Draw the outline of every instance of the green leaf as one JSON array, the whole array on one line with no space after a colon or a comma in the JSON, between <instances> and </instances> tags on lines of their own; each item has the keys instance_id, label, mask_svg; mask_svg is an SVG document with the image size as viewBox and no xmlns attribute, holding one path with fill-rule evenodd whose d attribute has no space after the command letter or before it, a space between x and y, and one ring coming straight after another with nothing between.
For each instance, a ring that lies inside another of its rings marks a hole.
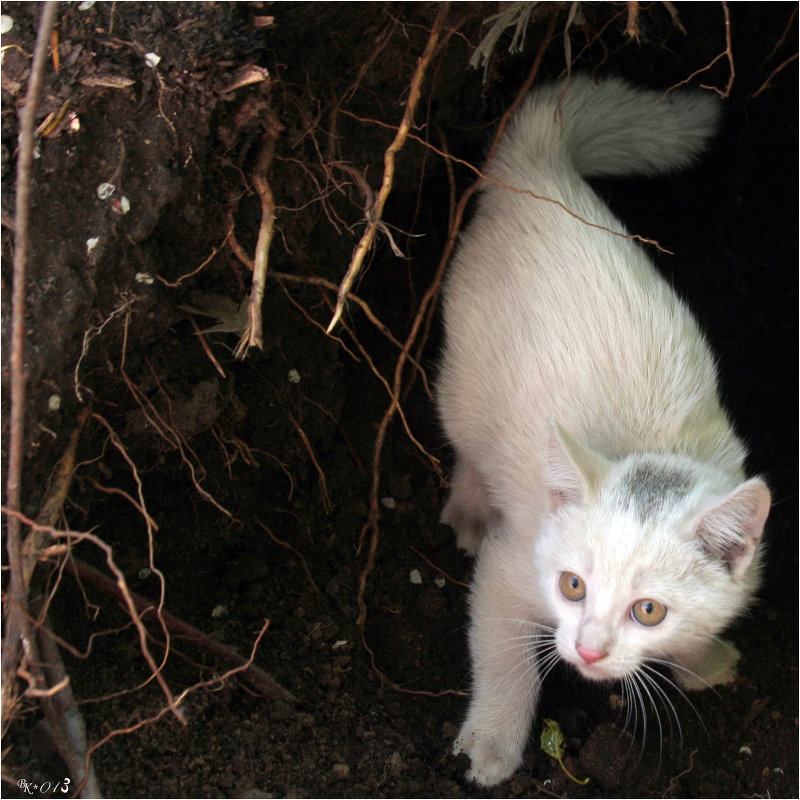
<instances>
[{"instance_id":1,"label":"green leaf","mask_svg":"<svg viewBox=\"0 0 800 800\"><path fill-rule=\"evenodd\" d=\"M566 744L564 736L559 724L555 721L550 719L543 719L544 726L541 733L540 742L541 749L550 756L556 759L567 777L577 784L582 785L588 784L590 778L580 780L573 776L566 767L563 761L563 755L566 749Z\"/></svg>"}]
</instances>

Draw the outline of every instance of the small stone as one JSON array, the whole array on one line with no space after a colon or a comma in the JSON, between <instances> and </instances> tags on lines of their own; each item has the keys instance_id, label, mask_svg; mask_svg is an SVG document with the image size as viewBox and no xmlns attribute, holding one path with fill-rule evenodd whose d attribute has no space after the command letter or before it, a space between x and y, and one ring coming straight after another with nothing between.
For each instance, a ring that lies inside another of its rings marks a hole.
<instances>
[{"instance_id":1,"label":"small stone","mask_svg":"<svg viewBox=\"0 0 800 800\"><path fill-rule=\"evenodd\" d=\"M618 710L622 709L626 707L627 703L626 699L620 695L613 692L609 697L609 704L612 710Z\"/></svg>"},{"instance_id":2,"label":"small stone","mask_svg":"<svg viewBox=\"0 0 800 800\"><path fill-rule=\"evenodd\" d=\"M394 777L398 777L404 767L402 758L399 752L394 751L390 756L387 762L387 766L389 771Z\"/></svg>"}]
</instances>

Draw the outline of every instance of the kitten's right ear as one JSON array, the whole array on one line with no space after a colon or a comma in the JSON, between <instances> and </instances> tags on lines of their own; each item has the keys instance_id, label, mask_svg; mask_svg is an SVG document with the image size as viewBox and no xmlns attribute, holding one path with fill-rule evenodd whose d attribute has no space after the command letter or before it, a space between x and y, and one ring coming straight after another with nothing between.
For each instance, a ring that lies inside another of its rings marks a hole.
<instances>
[{"instance_id":1,"label":"kitten's right ear","mask_svg":"<svg viewBox=\"0 0 800 800\"><path fill-rule=\"evenodd\" d=\"M610 467L610 462L599 454L585 446L572 437L551 418L549 422L550 431L548 445L547 461L544 472L544 483L548 494L549 510L553 511L564 505L584 505L601 483Z\"/></svg>"}]
</instances>

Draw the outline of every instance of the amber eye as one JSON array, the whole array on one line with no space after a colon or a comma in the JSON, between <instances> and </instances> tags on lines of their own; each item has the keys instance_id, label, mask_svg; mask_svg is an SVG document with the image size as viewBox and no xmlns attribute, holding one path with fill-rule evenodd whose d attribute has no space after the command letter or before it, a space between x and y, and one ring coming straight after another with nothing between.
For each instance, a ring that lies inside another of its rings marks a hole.
<instances>
[{"instance_id":1,"label":"amber eye","mask_svg":"<svg viewBox=\"0 0 800 800\"><path fill-rule=\"evenodd\" d=\"M631 616L639 623L646 626L655 626L661 623L665 618L667 614L667 607L657 600L647 599L636 601L631 608Z\"/></svg>"},{"instance_id":2,"label":"amber eye","mask_svg":"<svg viewBox=\"0 0 800 800\"><path fill-rule=\"evenodd\" d=\"M568 572L562 572L560 576L559 585L561 592L566 599L577 602L583 600L586 595L586 589L583 581L579 576L574 573Z\"/></svg>"}]
</instances>

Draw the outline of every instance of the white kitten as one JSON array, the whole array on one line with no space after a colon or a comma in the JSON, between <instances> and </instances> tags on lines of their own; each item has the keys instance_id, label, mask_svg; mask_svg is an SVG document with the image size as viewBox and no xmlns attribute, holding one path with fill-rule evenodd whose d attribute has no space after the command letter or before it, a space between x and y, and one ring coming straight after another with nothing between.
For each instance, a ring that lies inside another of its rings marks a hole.
<instances>
[{"instance_id":1,"label":"white kitten","mask_svg":"<svg viewBox=\"0 0 800 800\"><path fill-rule=\"evenodd\" d=\"M758 581L758 550L771 495L761 480L743 480L744 451L718 401L713 358L690 313L655 270L639 244L590 224L625 232L582 177L657 172L688 166L714 131L719 102L710 94L642 92L615 78L598 83L582 75L533 92L513 121L493 161L477 212L452 263L444 294L446 341L438 392L441 419L457 454L451 494L441 519L455 528L459 545L478 556L471 596L470 644L474 676L471 705L453 750L471 756L470 779L491 786L510 776L520 766L543 675L559 657L593 680L621 679L632 699L663 693L651 664L668 664L684 689L731 681L738 652L716 637L747 604ZM509 186L559 201L582 220L553 203L511 190Z\"/></svg>"}]
</instances>

